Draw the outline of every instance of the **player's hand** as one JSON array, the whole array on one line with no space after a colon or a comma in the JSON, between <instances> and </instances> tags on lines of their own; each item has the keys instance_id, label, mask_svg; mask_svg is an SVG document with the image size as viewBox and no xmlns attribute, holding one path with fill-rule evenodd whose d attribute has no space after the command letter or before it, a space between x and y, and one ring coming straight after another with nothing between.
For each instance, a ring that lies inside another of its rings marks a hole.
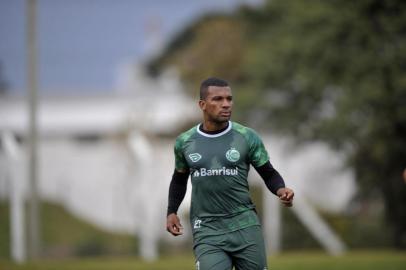
<instances>
[{"instance_id":1,"label":"player's hand","mask_svg":"<svg viewBox=\"0 0 406 270\"><path fill-rule=\"evenodd\" d=\"M282 204L287 207L291 207L293 205L293 201L294 193L292 189L288 188L284 187L286 188L281 188L277 190L277 195L279 198Z\"/></svg>"},{"instance_id":2,"label":"player's hand","mask_svg":"<svg viewBox=\"0 0 406 270\"><path fill-rule=\"evenodd\" d=\"M168 232L175 236L182 235L183 233L183 228L178 217L175 213L174 213L167 215L167 226L166 224L167 230Z\"/></svg>"}]
</instances>

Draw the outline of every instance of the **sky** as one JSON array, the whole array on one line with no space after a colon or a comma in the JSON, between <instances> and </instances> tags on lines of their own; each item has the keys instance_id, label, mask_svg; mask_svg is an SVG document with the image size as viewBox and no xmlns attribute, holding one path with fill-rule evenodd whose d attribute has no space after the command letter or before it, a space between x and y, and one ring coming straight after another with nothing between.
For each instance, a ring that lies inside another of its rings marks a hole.
<instances>
[{"instance_id":1,"label":"sky","mask_svg":"<svg viewBox=\"0 0 406 270\"><path fill-rule=\"evenodd\" d=\"M242 3L256 5L263 0L151 0L147 1L135 0L37 0L38 82L40 91L48 93L56 93L69 91L84 92L108 92L114 89L120 68L124 65L144 61L157 49L164 46L172 37L186 26L207 12L216 11L223 11L230 12ZM16 94L24 94L26 87L26 44L25 19L26 15L25 0L0 0L0 76L6 83L11 93Z\"/></svg>"}]
</instances>

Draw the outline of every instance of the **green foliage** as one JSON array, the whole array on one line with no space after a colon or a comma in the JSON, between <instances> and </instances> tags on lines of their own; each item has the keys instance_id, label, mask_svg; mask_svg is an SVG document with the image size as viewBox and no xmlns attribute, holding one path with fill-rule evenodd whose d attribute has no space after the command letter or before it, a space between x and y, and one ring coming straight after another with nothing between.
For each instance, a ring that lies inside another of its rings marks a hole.
<instances>
[{"instance_id":1,"label":"green foliage","mask_svg":"<svg viewBox=\"0 0 406 270\"><path fill-rule=\"evenodd\" d=\"M350 164L356 171L357 177L363 188L361 195L368 195L378 188L382 191L387 208L388 219L393 227L395 245L406 246L405 238L406 230L406 187L401 179L401 173L406 165L406 80L406 40L405 36L406 16L406 5L404 1L381 1L365 0L361 1L270 1L262 13L262 19L258 22L251 16L252 29L258 29L251 35L252 49L245 67L246 77L255 82L266 98L261 101L264 113L268 113L273 120L279 129L294 133L299 139L315 139L324 140L334 147L347 150Z\"/></svg>"},{"instance_id":2,"label":"green foliage","mask_svg":"<svg viewBox=\"0 0 406 270\"><path fill-rule=\"evenodd\" d=\"M356 214L350 214L342 215L327 213L321 213L322 217L333 230L343 241L350 250L365 249L369 249L372 247L376 249L390 248L390 232L385 224L382 211L371 207L368 209L364 209ZM311 234L308 230L289 209L283 207L282 212L283 225L282 232L282 246L283 250L322 250L322 246Z\"/></svg>"},{"instance_id":3,"label":"green foliage","mask_svg":"<svg viewBox=\"0 0 406 270\"><path fill-rule=\"evenodd\" d=\"M244 70L250 80L257 82L256 86L269 94L267 100L263 101L270 114L282 113L282 119L278 125L305 138L320 138L340 147L357 142L368 137L377 127L376 117L391 117L401 121L406 116L400 102L405 99L406 80L402 79L405 71L402 67L406 60L404 30L406 22L404 14L406 9L402 1L363 1L271 1L262 13L263 19L258 22L250 16L251 29L258 29L250 35L251 47ZM284 118L287 108L294 110Z\"/></svg>"},{"instance_id":4,"label":"green foliage","mask_svg":"<svg viewBox=\"0 0 406 270\"><path fill-rule=\"evenodd\" d=\"M125 255L136 254L137 250L137 241L135 237L130 235L107 232L102 230L71 215L62 207L54 204L44 203L42 206L42 227L43 245L45 250L45 254L56 256L76 255L83 256L109 254L113 255L117 254ZM61 250L69 254L58 254Z\"/></svg>"},{"instance_id":5,"label":"green foliage","mask_svg":"<svg viewBox=\"0 0 406 270\"><path fill-rule=\"evenodd\" d=\"M283 207L281 210L283 226L281 230L281 241L282 249L287 251L292 250L322 250L322 248L317 240L313 238L311 234L294 214L288 209Z\"/></svg>"},{"instance_id":6,"label":"green foliage","mask_svg":"<svg viewBox=\"0 0 406 270\"><path fill-rule=\"evenodd\" d=\"M102 230L75 217L66 211L63 207L54 204L42 202L41 205L41 239L43 251L43 256L47 257L60 258L74 256L89 256L110 254L111 255L133 255L137 253L138 249L138 243L136 238L131 235L110 233ZM9 258L10 241L9 215L8 204L0 201L0 258Z\"/></svg>"},{"instance_id":7,"label":"green foliage","mask_svg":"<svg viewBox=\"0 0 406 270\"><path fill-rule=\"evenodd\" d=\"M154 73L166 66L176 65L185 80L186 84L190 87L190 94L197 95L196 87L203 79L215 75L226 79L232 81L238 80L241 73L243 58L243 51L245 50L244 29L244 23L237 18L220 14L216 15L205 16L199 21L186 28L173 42L169 44L168 49L172 53L162 55L150 63L149 68L150 72Z\"/></svg>"},{"instance_id":8,"label":"green foliage","mask_svg":"<svg viewBox=\"0 0 406 270\"><path fill-rule=\"evenodd\" d=\"M9 208L8 203L4 203L0 201L0 258L9 258L10 252L9 248L10 238L10 231L9 212Z\"/></svg>"}]
</instances>

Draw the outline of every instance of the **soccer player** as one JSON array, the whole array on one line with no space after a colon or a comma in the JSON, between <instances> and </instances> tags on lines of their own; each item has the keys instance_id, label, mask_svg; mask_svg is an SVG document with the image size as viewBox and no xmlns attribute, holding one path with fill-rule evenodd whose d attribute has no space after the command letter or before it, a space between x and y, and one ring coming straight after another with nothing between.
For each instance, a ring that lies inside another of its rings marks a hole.
<instances>
[{"instance_id":1,"label":"soccer player","mask_svg":"<svg viewBox=\"0 0 406 270\"><path fill-rule=\"evenodd\" d=\"M281 203L286 206L292 206L294 192L286 187L283 179L270 163L268 154L260 138L255 131L238 123L230 121L232 110L233 100L231 88L226 81L216 78L209 78L201 83L199 106L203 113L203 122L178 136L176 140L174 149L175 159L175 169L170 183L167 216L167 231L176 236L181 235L183 228L177 215L177 211L186 193L187 181L190 174L192 185L192 194L190 214L190 220L193 234L194 252L196 259L196 270L231 270L234 266L236 270L262 270L267 269L266 255L263 237L259 220L249 194L249 188L247 178L250 165L254 167L263 179L268 189L279 197Z\"/></svg>"}]
</instances>

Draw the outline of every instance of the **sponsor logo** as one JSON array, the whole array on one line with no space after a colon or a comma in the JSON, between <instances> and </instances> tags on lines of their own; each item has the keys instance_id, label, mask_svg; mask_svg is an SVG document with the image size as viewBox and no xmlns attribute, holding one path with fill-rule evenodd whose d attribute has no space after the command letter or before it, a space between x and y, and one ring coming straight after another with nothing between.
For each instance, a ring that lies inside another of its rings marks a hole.
<instances>
[{"instance_id":1,"label":"sponsor logo","mask_svg":"<svg viewBox=\"0 0 406 270\"><path fill-rule=\"evenodd\" d=\"M240 156L240 153L234 148L232 148L226 152L226 156L227 160L232 161L230 162L235 162L239 160Z\"/></svg>"},{"instance_id":2,"label":"sponsor logo","mask_svg":"<svg viewBox=\"0 0 406 270\"><path fill-rule=\"evenodd\" d=\"M216 176L233 176L238 175L238 167L233 168L229 168L224 167L217 169L211 169L201 168L197 170L194 171L193 176L194 177Z\"/></svg>"},{"instance_id":3,"label":"sponsor logo","mask_svg":"<svg viewBox=\"0 0 406 270\"><path fill-rule=\"evenodd\" d=\"M193 154L189 154L189 158L190 158L192 162L196 162L200 160L202 157L199 153L191 153Z\"/></svg>"}]
</instances>

